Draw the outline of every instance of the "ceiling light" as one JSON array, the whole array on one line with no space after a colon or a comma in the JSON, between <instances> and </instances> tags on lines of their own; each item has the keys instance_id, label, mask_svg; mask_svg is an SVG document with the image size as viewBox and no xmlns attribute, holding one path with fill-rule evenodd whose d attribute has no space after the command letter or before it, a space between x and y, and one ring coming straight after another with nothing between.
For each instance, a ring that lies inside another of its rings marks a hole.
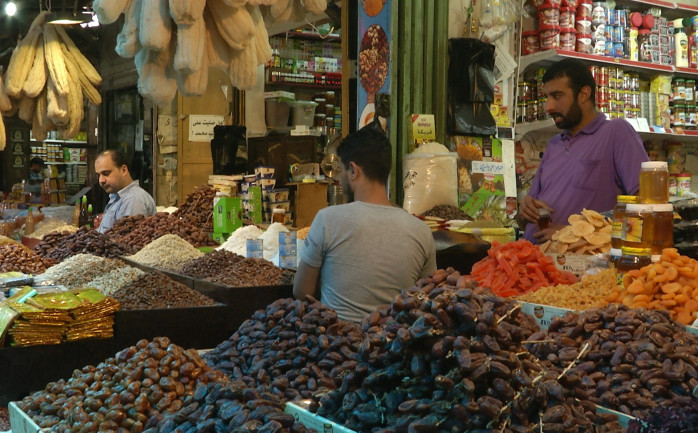
<instances>
[{"instance_id":1,"label":"ceiling light","mask_svg":"<svg viewBox=\"0 0 698 433\"><path fill-rule=\"evenodd\" d=\"M17 7L15 3L11 1L5 4L5 13L6 15L11 17L15 15L17 11Z\"/></svg>"},{"instance_id":2,"label":"ceiling light","mask_svg":"<svg viewBox=\"0 0 698 433\"><path fill-rule=\"evenodd\" d=\"M83 23L85 21L82 14L74 14L70 12L66 11L56 11L48 14L46 21L51 24L62 25L71 25Z\"/></svg>"}]
</instances>

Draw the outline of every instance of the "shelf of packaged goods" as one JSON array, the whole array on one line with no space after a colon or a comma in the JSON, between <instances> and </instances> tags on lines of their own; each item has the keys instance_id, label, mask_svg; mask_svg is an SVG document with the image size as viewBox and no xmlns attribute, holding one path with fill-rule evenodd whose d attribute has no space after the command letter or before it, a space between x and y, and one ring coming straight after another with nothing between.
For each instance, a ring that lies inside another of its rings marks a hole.
<instances>
[{"instance_id":1,"label":"shelf of packaged goods","mask_svg":"<svg viewBox=\"0 0 698 433\"><path fill-rule=\"evenodd\" d=\"M661 65L618 58L609 57L556 49L548 50L520 57L520 72L524 72L531 66L535 65L546 66L566 58L574 58L590 62L614 66L621 66L631 68L670 74L675 73L676 67L669 65ZM688 68L679 68L682 74L698 76L698 69Z\"/></svg>"},{"instance_id":2,"label":"shelf of packaged goods","mask_svg":"<svg viewBox=\"0 0 698 433\"><path fill-rule=\"evenodd\" d=\"M310 88L317 89L336 90L340 90L342 86L336 85L305 83L281 82L266 82L264 85L274 87L274 86L283 87L289 87Z\"/></svg>"},{"instance_id":3,"label":"shelf of packaged goods","mask_svg":"<svg viewBox=\"0 0 698 433\"><path fill-rule=\"evenodd\" d=\"M324 36L319 34L315 32L293 31L289 31L285 33L287 37L291 37L307 39L313 40L330 41L334 42L341 41L341 35L331 33Z\"/></svg>"},{"instance_id":4,"label":"shelf of packaged goods","mask_svg":"<svg viewBox=\"0 0 698 433\"><path fill-rule=\"evenodd\" d=\"M59 140L53 139L39 140L31 139L30 142L47 143L65 144L68 145L86 145L87 143L86 141L68 140Z\"/></svg>"},{"instance_id":5,"label":"shelf of packaged goods","mask_svg":"<svg viewBox=\"0 0 698 433\"><path fill-rule=\"evenodd\" d=\"M71 162L65 161L61 162L55 161L48 161L44 164L51 165L84 165L88 164L84 161L69 161Z\"/></svg>"},{"instance_id":6,"label":"shelf of packaged goods","mask_svg":"<svg viewBox=\"0 0 698 433\"><path fill-rule=\"evenodd\" d=\"M669 20L673 20L677 18L682 18L690 15L695 12L698 12L698 6L690 5L684 3L662 0L619 0L616 4L616 8L622 6L626 6L633 10L641 11L651 7L662 8L662 16Z\"/></svg>"}]
</instances>

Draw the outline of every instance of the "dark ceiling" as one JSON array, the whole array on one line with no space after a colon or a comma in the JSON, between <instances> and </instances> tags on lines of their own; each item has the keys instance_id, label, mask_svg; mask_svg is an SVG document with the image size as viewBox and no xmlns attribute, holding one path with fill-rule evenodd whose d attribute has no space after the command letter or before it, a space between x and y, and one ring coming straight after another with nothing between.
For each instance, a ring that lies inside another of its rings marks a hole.
<instances>
[{"instance_id":1,"label":"dark ceiling","mask_svg":"<svg viewBox=\"0 0 698 433\"><path fill-rule=\"evenodd\" d=\"M79 14L84 11L91 12L92 0L13 0L17 6L17 12L15 16L11 17L6 16L4 11L7 0L0 0L0 66L6 67L19 38L26 34L32 22L41 10L47 10L50 5L52 11L59 11L63 9L72 13L75 7ZM64 27L70 36L87 57L93 60L97 60L99 56L99 49L98 42L100 28L82 28L78 24Z\"/></svg>"}]
</instances>

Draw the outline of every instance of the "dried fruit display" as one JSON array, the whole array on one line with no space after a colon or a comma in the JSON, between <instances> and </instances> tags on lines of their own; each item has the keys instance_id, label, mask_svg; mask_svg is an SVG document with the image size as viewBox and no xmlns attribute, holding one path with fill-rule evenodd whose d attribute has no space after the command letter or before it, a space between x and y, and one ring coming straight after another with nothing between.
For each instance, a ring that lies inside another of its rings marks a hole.
<instances>
[{"instance_id":1,"label":"dried fruit display","mask_svg":"<svg viewBox=\"0 0 698 433\"><path fill-rule=\"evenodd\" d=\"M668 310L671 314L672 318L685 325L691 325L696 318L696 312L698 312L698 261L688 257L680 255L675 248L663 249L659 262L638 269L629 271L623 276L623 286L615 289L607 298L608 302L621 303L632 308L640 308Z\"/></svg>"},{"instance_id":2,"label":"dried fruit display","mask_svg":"<svg viewBox=\"0 0 698 433\"><path fill-rule=\"evenodd\" d=\"M692 392L698 384L698 337L686 331L683 326L670 319L668 311L654 310L633 310L624 305L611 304L603 309L597 308L580 313L569 313L562 318L553 318L547 331L534 334L529 340L540 342L529 345L529 351L540 359L549 361L559 368L565 368L571 360L579 359L567 374L568 386L577 397L637 417L646 417L651 409L657 407L680 407L690 404L694 398Z\"/></svg>"},{"instance_id":3,"label":"dried fruit display","mask_svg":"<svg viewBox=\"0 0 698 433\"><path fill-rule=\"evenodd\" d=\"M154 215L147 217L128 233L116 239L119 242L130 247L136 251L138 251L151 242L167 234L174 234L185 240L196 247L207 246L218 246L218 243L213 240L208 232L198 226L182 220L171 214L164 212L159 212Z\"/></svg>"},{"instance_id":4,"label":"dried fruit display","mask_svg":"<svg viewBox=\"0 0 698 433\"><path fill-rule=\"evenodd\" d=\"M200 293L160 273L147 273L114 291L111 295L119 301L123 310L136 310L215 305L215 301Z\"/></svg>"},{"instance_id":5,"label":"dried fruit display","mask_svg":"<svg viewBox=\"0 0 698 433\"><path fill-rule=\"evenodd\" d=\"M226 250L217 250L201 257L188 262L178 271L182 274L195 278L206 279L215 282L235 287L274 286L292 284L294 275L292 271L283 269L264 259L246 258Z\"/></svg>"},{"instance_id":6,"label":"dried fruit display","mask_svg":"<svg viewBox=\"0 0 698 433\"><path fill-rule=\"evenodd\" d=\"M28 274L42 274L53 262L52 260L43 258L33 251L27 251L22 245L16 244L0 245L0 272L7 272L16 271Z\"/></svg>"},{"instance_id":7,"label":"dried fruit display","mask_svg":"<svg viewBox=\"0 0 698 433\"><path fill-rule=\"evenodd\" d=\"M504 244L494 241L485 258L473 265L471 275L481 286L488 287L494 294L504 297L515 296L535 291L540 288L558 284L572 284L578 279L571 273L557 269L552 258L543 254L539 248L524 239Z\"/></svg>"},{"instance_id":8,"label":"dried fruit display","mask_svg":"<svg viewBox=\"0 0 698 433\"><path fill-rule=\"evenodd\" d=\"M308 301L281 299L258 311L251 318L244 322L232 337L204 355L206 362L214 368L221 370L233 379L245 381L250 387L256 387L261 392L271 392L283 401L310 398L318 392L326 392L340 386L343 377L358 366L357 346L363 338L358 326L338 319L336 313L317 301L308 297Z\"/></svg>"},{"instance_id":9,"label":"dried fruit display","mask_svg":"<svg viewBox=\"0 0 698 433\"><path fill-rule=\"evenodd\" d=\"M189 409L198 385L226 380L223 375L207 366L194 348L185 350L173 344L164 336L151 341L141 340L134 346L128 347L96 366L87 366L73 372L72 377L47 384L44 390L38 391L18 402L18 406L42 428L49 428L58 433L72 432L76 425L82 425L83 431L116 431L120 429L135 432L141 432L157 425L163 418L163 414L176 412L185 407L185 401Z\"/></svg>"},{"instance_id":10,"label":"dried fruit display","mask_svg":"<svg viewBox=\"0 0 698 433\"><path fill-rule=\"evenodd\" d=\"M658 408L651 410L649 415L645 418L641 420L630 420L627 433L652 433L691 432L698 431L698 400L695 400L688 405L678 408Z\"/></svg>"},{"instance_id":11,"label":"dried fruit display","mask_svg":"<svg viewBox=\"0 0 698 433\"><path fill-rule=\"evenodd\" d=\"M125 216L117 220L112 227L105 232L107 236L114 239L118 239L131 233L147 216L140 214L139 215Z\"/></svg>"},{"instance_id":12,"label":"dried fruit display","mask_svg":"<svg viewBox=\"0 0 698 433\"><path fill-rule=\"evenodd\" d=\"M131 247L123 245L111 239L107 236L92 229L86 227L82 227L76 232L71 234L65 235L65 233L53 233L47 234L41 242L35 246L35 250L40 256L60 262L68 258L81 253L94 255L109 258L116 258L133 253Z\"/></svg>"},{"instance_id":13,"label":"dried fruit display","mask_svg":"<svg viewBox=\"0 0 698 433\"><path fill-rule=\"evenodd\" d=\"M321 396L319 413L358 431L388 432L482 431L527 432L532 431L569 432L620 431L618 422L605 424L606 418L596 416L594 405L589 402L578 402L566 390L568 378L557 371L543 368L525 349L522 343L538 328L532 318L520 312L518 305L495 296L481 288L471 279L449 269L421 282L415 287L405 291L390 304L369 315L363 322L365 337L359 348L360 364L343 377L341 388Z\"/></svg>"},{"instance_id":14,"label":"dried fruit display","mask_svg":"<svg viewBox=\"0 0 698 433\"><path fill-rule=\"evenodd\" d=\"M195 189L186 197L184 201L173 214L175 216L189 222L194 225L200 227L209 232L213 232L213 203L217 190L209 185L203 185Z\"/></svg>"},{"instance_id":15,"label":"dried fruit display","mask_svg":"<svg viewBox=\"0 0 698 433\"><path fill-rule=\"evenodd\" d=\"M569 225L556 232L551 239L540 246L541 250L545 253L566 254L564 253L593 255L599 253L609 253L611 246L611 234L612 226L610 221L602 215L595 211L591 210L583 209L581 214L572 214L568 219Z\"/></svg>"}]
</instances>

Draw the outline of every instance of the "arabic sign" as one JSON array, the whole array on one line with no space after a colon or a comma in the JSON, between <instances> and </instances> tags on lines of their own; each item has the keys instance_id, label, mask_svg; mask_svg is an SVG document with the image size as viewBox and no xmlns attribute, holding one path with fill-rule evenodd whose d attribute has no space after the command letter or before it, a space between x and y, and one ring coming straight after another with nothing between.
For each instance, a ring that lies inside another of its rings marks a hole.
<instances>
[{"instance_id":1,"label":"arabic sign","mask_svg":"<svg viewBox=\"0 0 698 433\"><path fill-rule=\"evenodd\" d=\"M210 142L214 136L214 126L221 125L224 123L224 116L214 115L189 115L189 142Z\"/></svg>"}]
</instances>

